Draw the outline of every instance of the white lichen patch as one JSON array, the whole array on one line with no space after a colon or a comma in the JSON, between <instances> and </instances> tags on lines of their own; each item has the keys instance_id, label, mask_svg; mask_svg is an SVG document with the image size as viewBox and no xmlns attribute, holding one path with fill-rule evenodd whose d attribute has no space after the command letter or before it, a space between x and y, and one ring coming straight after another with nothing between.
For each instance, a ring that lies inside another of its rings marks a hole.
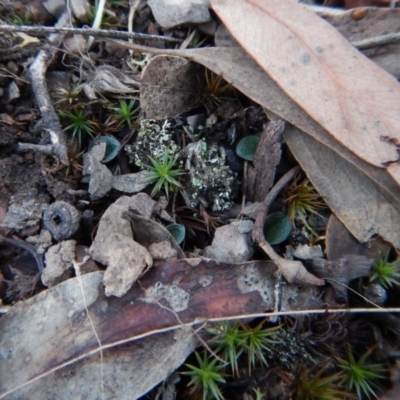
<instances>
[{"instance_id":1,"label":"white lichen patch","mask_svg":"<svg viewBox=\"0 0 400 400\"><path fill-rule=\"evenodd\" d=\"M268 308L273 308L274 302L274 288L275 280L273 276L269 277L263 276L257 268L253 263L249 263L241 268L241 272L237 280L237 284L239 289L242 293L248 293L253 291L257 291L260 295L263 301L268 304Z\"/></svg>"},{"instance_id":2,"label":"white lichen patch","mask_svg":"<svg viewBox=\"0 0 400 400\"><path fill-rule=\"evenodd\" d=\"M190 294L175 283L169 285L165 285L158 281L154 286L150 286L146 291L145 296L141 300L147 303L151 303L151 304L160 302L161 299L165 299L169 304L169 306L173 311L178 312L182 311L188 308L188 304L190 299Z\"/></svg>"},{"instance_id":3,"label":"white lichen patch","mask_svg":"<svg viewBox=\"0 0 400 400\"><path fill-rule=\"evenodd\" d=\"M135 144L125 146L125 149L131 162L145 170L148 170L147 166L149 163L149 156L159 161L163 159L164 154L168 154L171 158L179 157L180 149L173 139L173 133L169 130L170 125L167 119L161 126L153 120L145 119L140 120L140 129L138 133L138 137Z\"/></svg>"},{"instance_id":4,"label":"white lichen patch","mask_svg":"<svg viewBox=\"0 0 400 400\"><path fill-rule=\"evenodd\" d=\"M197 267L202 261L203 263L203 258L196 257L194 258L187 258L185 261L190 265L193 267Z\"/></svg>"},{"instance_id":5,"label":"white lichen patch","mask_svg":"<svg viewBox=\"0 0 400 400\"><path fill-rule=\"evenodd\" d=\"M208 286L212 283L213 279L214 278L210 275L204 275L199 278L199 282L203 287L207 287Z\"/></svg>"},{"instance_id":6,"label":"white lichen patch","mask_svg":"<svg viewBox=\"0 0 400 400\"><path fill-rule=\"evenodd\" d=\"M216 144L207 144L204 138L198 141L190 144L184 149L186 160L185 167L189 172L184 183L184 197L187 204L191 207L195 207L200 203L205 207L209 207L214 211L222 211L230 208L233 204L232 200L236 196L237 188L237 174L230 169L226 162L226 155L224 149Z\"/></svg>"},{"instance_id":7,"label":"white lichen patch","mask_svg":"<svg viewBox=\"0 0 400 400\"><path fill-rule=\"evenodd\" d=\"M153 120L142 118L136 143L124 146L131 163L139 167L143 170L152 172L153 168L149 165L150 159L155 159L160 162L167 156L175 161L174 167L181 170L186 169L187 173L180 179L180 183L183 187L182 194L188 207L196 207L200 204L215 211L223 211L229 209L238 193L238 176L236 172L232 171L226 162L226 153L224 147L200 137L202 133L201 128L198 133L192 132L186 127L171 127L171 123L167 120L160 124ZM182 150L175 139L185 133L189 140L195 140Z\"/></svg>"}]
</instances>

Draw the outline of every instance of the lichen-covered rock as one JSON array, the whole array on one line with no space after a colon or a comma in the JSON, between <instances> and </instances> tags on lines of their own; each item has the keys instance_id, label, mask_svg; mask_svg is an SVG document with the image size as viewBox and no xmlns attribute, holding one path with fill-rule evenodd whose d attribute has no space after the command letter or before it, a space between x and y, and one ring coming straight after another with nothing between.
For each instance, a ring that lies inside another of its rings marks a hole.
<instances>
[{"instance_id":1,"label":"lichen-covered rock","mask_svg":"<svg viewBox=\"0 0 400 400\"><path fill-rule=\"evenodd\" d=\"M147 170L146 164L149 165L149 156L160 161L162 159L165 153L174 158L179 156L180 150L172 136L173 132L170 131L170 125L167 120L160 126L154 120L148 119L142 119L140 122L140 127L137 140L134 144L125 146L125 150L127 153L131 163L142 168L142 169Z\"/></svg>"},{"instance_id":2,"label":"lichen-covered rock","mask_svg":"<svg viewBox=\"0 0 400 400\"><path fill-rule=\"evenodd\" d=\"M238 191L238 177L237 173L233 172L226 163L226 156L223 148L213 144L209 144L203 139L190 144L185 148L186 160L185 168L189 170L189 172L184 183L184 195L186 203L191 207L195 207L200 203L205 207L209 207L214 211L222 211L231 208Z\"/></svg>"}]
</instances>

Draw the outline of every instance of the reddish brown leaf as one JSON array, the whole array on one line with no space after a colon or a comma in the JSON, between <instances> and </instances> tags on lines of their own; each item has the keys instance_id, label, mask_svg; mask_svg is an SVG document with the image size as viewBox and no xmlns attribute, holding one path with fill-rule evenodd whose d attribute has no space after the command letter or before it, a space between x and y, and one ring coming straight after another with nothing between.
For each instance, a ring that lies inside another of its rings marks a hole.
<instances>
[{"instance_id":1,"label":"reddish brown leaf","mask_svg":"<svg viewBox=\"0 0 400 400\"><path fill-rule=\"evenodd\" d=\"M122 298L105 296L101 272L83 275L80 282L78 278L71 279L13 307L11 311L0 319L0 347L2 358L2 365L0 377L0 398L6 394L14 393L13 398L37 398L30 392L23 397L17 388L30 388L36 380L38 385L43 377L62 368L70 367L63 370L64 384L76 387L75 395L61 398L75 398L80 393L79 376L74 377L75 361L89 359L89 366L94 362L99 363L99 340L104 350L136 340L140 337L149 337L163 330L174 330L185 324L200 323L206 319L243 315L274 309L275 268L271 262L252 262L235 265L197 259L167 261L155 266ZM282 310L304 309L324 307L320 289L315 287L298 287L294 285L286 285L282 297ZM98 367L97 372L85 381L97 390L102 386ZM140 370L142 357L131 359ZM106 356L103 361L106 372L109 367L109 360ZM138 397L145 389L141 386L142 391L131 394L132 398ZM148 382L147 391L158 382ZM86 307L89 311L91 321L87 319ZM120 394L109 398L123 398ZM134 377L144 376L138 372ZM37 385L33 385L34 390L38 390ZM83 300L82 290L86 293ZM121 386L125 382L116 382Z\"/></svg>"}]
</instances>

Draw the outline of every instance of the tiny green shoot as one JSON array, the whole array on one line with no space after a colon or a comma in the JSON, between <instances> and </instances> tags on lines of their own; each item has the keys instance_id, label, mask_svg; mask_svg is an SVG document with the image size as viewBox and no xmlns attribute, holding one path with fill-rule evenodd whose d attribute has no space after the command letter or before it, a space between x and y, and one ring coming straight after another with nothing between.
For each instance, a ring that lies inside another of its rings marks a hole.
<instances>
[{"instance_id":1,"label":"tiny green shoot","mask_svg":"<svg viewBox=\"0 0 400 400\"><path fill-rule=\"evenodd\" d=\"M217 383L225 383L224 375L221 371L224 367L224 365L219 363L219 360L215 358L211 361L210 361L206 352L204 352L204 356L202 359L196 351L195 355L198 363L198 367L189 364L185 364L191 371L183 372L182 374L192 377L188 385L189 386L194 386L194 390L198 391L202 391L203 396L203 400L206 400L211 393L213 399L224 400L220 389Z\"/></svg>"},{"instance_id":2,"label":"tiny green shoot","mask_svg":"<svg viewBox=\"0 0 400 400\"><path fill-rule=\"evenodd\" d=\"M301 372L298 380L298 384L296 387L296 399L301 400L340 400L352 397L350 393L341 390L340 383L342 377L340 373L337 373L326 375L327 367L320 369L317 371L306 369Z\"/></svg>"},{"instance_id":3,"label":"tiny green shoot","mask_svg":"<svg viewBox=\"0 0 400 400\"><path fill-rule=\"evenodd\" d=\"M163 186L167 195L174 190L175 186L181 188L182 186L176 178L181 175L185 174L185 172L178 168L174 168L178 157L174 157L165 152L161 161L151 157L149 159L152 165L151 166L147 165L144 167L149 171L146 177L142 178L144 183L156 183L150 195L153 196L160 191Z\"/></svg>"},{"instance_id":4,"label":"tiny green shoot","mask_svg":"<svg viewBox=\"0 0 400 400\"><path fill-rule=\"evenodd\" d=\"M356 359L349 345L346 350L347 358L345 359L338 359L339 363L339 368L343 374L342 383L351 391L356 390L359 399L363 399L365 395L369 400L372 396L376 398L378 397L373 388L378 388L374 381L386 378L382 375L384 369L382 364L376 364L368 363L367 360L375 348L370 349L357 360Z\"/></svg>"},{"instance_id":5,"label":"tiny green shoot","mask_svg":"<svg viewBox=\"0 0 400 400\"><path fill-rule=\"evenodd\" d=\"M98 124L94 121L88 119L88 114L83 112L81 109L75 108L70 112L60 110L59 113L64 119L68 120L69 124L63 130L72 132L72 137L76 137L80 147L82 140L82 135L89 134L94 139L93 133Z\"/></svg>"},{"instance_id":6,"label":"tiny green shoot","mask_svg":"<svg viewBox=\"0 0 400 400\"><path fill-rule=\"evenodd\" d=\"M264 328L264 322L262 322L254 328L246 325L243 326L243 330L245 334L245 342L246 350L248 361L248 369L250 374L251 369L254 368L257 360L266 366L269 366L265 357L265 353L273 353L272 345L279 343L279 341L275 339L275 334L278 329L280 329L280 326L274 327Z\"/></svg>"},{"instance_id":7,"label":"tiny green shoot","mask_svg":"<svg viewBox=\"0 0 400 400\"><path fill-rule=\"evenodd\" d=\"M83 88L83 84L79 84L79 85L72 86L71 88L67 88L63 87L59 88L56 90L57 94L57 96L59 99L55 104L61 103L63 102L67 102L71 105L77 98Z\"/></svg>"},{"instance_id":8,"label":"tiny green shoot","mask_svg":"<svg viewBox=\"0 0 400 400\"><path fill-rule=\"evenodd\" d=\"M396 260L392 262L388 262L389 255L389 251L386 255L375 262L372 267L371 274L369 280L372 283L377 283L387 289L391 288L395 285L400 285L400 260Z\"/></svg>"},{"instance_id":9,"label":"tiny green shoot","mask_svg":"<svg viewBox=\"0 0 400 400\"><path fill-rule=\"evenodd\" d=\"M139 106L135 106L135 100L133 99L128 103L124 100L119 100L119 107L110 108L115 112L115 116L118 122L120 128L127 126L131 127L133 120L135 120L138 115L139 110Z\"/></svg>"},{"instance_id":10,"label":"tiny green shoot","mask_svg":"<svg viewBox=\"0 0 400 400\"><path fill-rule=\"evenodd\" d=\"M232 374L239 374L238 365L238 359L245 350L246 348L246 340L247 334L242 330L242 325L236 322L235 324L223 323L219 329L210 329L209 333L217 335L216 339L212 342L213 350L220 355L220 357L231 366Z\"/></svg>"}]
</instances>

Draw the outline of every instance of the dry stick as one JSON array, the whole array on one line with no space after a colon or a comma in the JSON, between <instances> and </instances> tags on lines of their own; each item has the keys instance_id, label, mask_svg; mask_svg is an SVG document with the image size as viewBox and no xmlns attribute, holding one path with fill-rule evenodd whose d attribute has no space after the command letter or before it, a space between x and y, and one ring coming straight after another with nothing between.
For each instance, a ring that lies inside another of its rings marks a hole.
<instances>
[{"instance_id":1,"label":"dry stick","mask_svg":"<svg viewBox=\"0 0 400 400\"><path fill-rule=\"evenodd\" d=\"M158 41L162 41L174 43L182 43L181 39L162 36L127 32L114 30L95 29L87 28L54 27L36 26L20 26L0 24L0 32L21 32L35 34L63 33L78 34L86 36L91 35L97 37L124 39L151 40Z\"/></svg>"},{"instance_id":2,"label":"dry stick","mask_svg":"<svg viewBox=\"0 0 400 400\"><path fill-rule=\"evenodd\" d=\"M50 35L48 39L50 44L46 44L42 50L37 55L30 68L30 75L32 87L36 99L37 105L42 117L43 125L49 133L52 144L44 145L37 145L26 143L18 143L19 150L33 150L48 154L53 154L57 156L64 165L69 165L67 145L66 137L61 126L56 112L53 106L48 90L45 76L47 67L54 57L55 51L60 45L65 35L59 33ZM56 25L63 26L67 24L69 20L68 12L64 11Z\"/></svg>"},{"instance_id":3,"label":"dry stick","mask_svg":"<svg viewBox=\"0 0 400 400\"><path fill-rule=\"evenodd\" d=\"M392 34L388 34L369 38L353 42L351 42L351 44L360 50L390 44L396 44L400 42L400 33L390 33Z\"/></svg>"},{"instance_id":4,"label":"dry stick","mask_svg":"<svg viewBox=\"0 0 400 400\"><path fill-rule=\"evenodd\" d=\"M299 170L299 167L294 167L285 174L275 185L270 191L263 202L262 208L258 214L256 219L255 226L252 233L253 238L271 259L280 271L290 283L306 283L320 286L325 284L324 280L316 277L312 274L308 272L300 261L296 261L284 259L277 254L269 243L265 239L263 230L265 218L271 205L281 190L292 180Z\"/></svg>"},{"instance_id":5,"label":"dry stick","mask_svg":"<svg viewBox=\"0 0 400 400\"><path fill-rule=\"evenodd\" d=\"M130 9L128 19L128 31L129 33L133 33L133 23L135 14L139 6L141 0L130 0Z\"/></svg>"}]
</instances>

